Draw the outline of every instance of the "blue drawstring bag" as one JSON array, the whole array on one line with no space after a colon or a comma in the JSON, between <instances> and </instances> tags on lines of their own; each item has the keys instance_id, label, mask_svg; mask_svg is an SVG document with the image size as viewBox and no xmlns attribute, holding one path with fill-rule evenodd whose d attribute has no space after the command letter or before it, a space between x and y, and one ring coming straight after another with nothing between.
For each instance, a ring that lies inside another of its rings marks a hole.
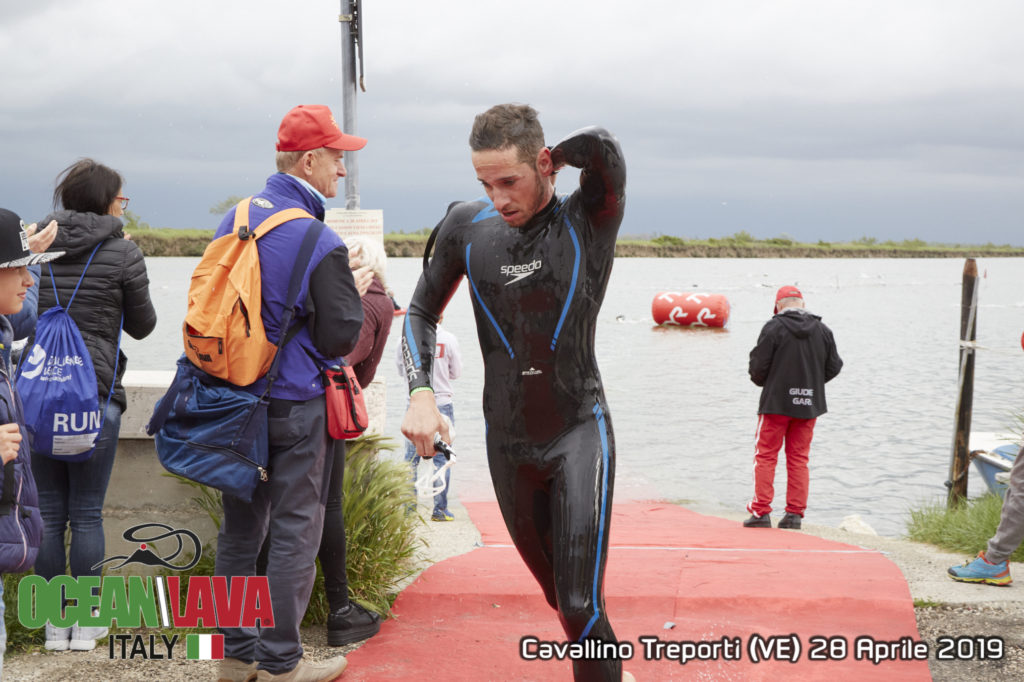
<instances>
[{"instance_id":1,"label":"blue drawstring bag","mask_svg":"<svg viewBox=\"0 0 1024 682\"><path fill-rule=\"evenodd\" d=\"M51 267L50 272L56 304L38 318L34 344L23 355L16 381L17 390L24 407L25 425L32 438L32 450L62 461L77 462L88 460L93 454L113 392L113 382L105 405L101 411L93 362L79 330L66 308L61 306ZM68 302L69 309L100 244L96 245ZM113 376L116 380L121 334L120 329Z\"/></svg>"}]
</instances>

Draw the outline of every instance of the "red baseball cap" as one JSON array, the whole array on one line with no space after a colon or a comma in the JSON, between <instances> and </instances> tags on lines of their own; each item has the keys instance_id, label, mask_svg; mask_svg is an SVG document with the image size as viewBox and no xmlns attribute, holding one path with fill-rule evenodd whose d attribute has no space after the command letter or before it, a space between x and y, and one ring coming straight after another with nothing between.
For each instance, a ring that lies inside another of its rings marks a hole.
<instances>
[{"instance_id":1,"label":"red baseball cap","mask_svg":"<svg viewBox=\"0 0 1024 682\"><path fill-rule=\"evenodd\" d=\"M354 151L362 149L368 142L365 138L344 134L339 127L328 107L324 105L299 105L290 110L282 120L278 132L277 151L307 151L325 147L346 151Z\"/></svg>"},{"instance_id":2,"label":"red baseball cap","mask_svg":"<svg viewBox=\"0 0 1024 682\"><path fill-rule=\"evenodd\" d=\"M803 299L802 295L799 289L795 286L787 285L778 289L775 301L774 314L778 314L779 310L779 301L786 298L798 298Z\"/></svg>"}]
</instances>

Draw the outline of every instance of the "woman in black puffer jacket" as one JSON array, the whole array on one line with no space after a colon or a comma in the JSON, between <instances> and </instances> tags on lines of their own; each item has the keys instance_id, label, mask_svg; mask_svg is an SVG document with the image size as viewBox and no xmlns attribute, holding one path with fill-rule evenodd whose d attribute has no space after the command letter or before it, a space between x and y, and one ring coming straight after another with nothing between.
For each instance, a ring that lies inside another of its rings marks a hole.
<instances>
[{"instance_id":1,"label":"woman in black puffer jacket","mask_svg":"<svg viewBox=\"0 0 1024 682\"><path fill-rule=\"evenodd\" d=\"M81 285L68 311L80 331L94 365L101 411L113 391L93 456L84 462L64 462L33 451L32 467L37 482L44 525L43 539L35 571L48 580L65 573L66 559L64 540L66 526L71 527L70 568L72 577L100 575L101 570L92 568L104 559L103 504L114 461L122 412L127 406L122 380L127 358L118 348L122 313L124 332L139 340L153 332L157 316L149 294L149 280L140 247L124 237L121 218L128 201L122 194L123 180L118 172L90 159L83 159L61 172L54 195L54 206L62 207L40 224L47 224L52 218L58 222L58 234L49 250L66 252L42 271L39 295L39 315L55 305L54 282L62 305L66 307L84 270ZM46 649L93 649L96 639L106 636L106 629L85 627L58 628L46 625ZM90 265L85 266L98 244Z\"/></svg>"}]
</instances>

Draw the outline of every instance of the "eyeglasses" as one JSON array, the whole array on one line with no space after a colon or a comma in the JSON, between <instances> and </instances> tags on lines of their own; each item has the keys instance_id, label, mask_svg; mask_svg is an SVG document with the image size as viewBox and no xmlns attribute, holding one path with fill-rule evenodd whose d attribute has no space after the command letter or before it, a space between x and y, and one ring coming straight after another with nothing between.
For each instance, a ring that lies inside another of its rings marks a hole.
<instances>
[{"instance_id":1,"label":"eyeglasses","mask_svg":"<svg viewBox=\"0 0 1024 682\"><path fill-rule=\"evenodd\" d=\"M122 210L126 209L130 200L128 197L118 196L114 198L120 201Z\"/></svg>"}]
</instances>

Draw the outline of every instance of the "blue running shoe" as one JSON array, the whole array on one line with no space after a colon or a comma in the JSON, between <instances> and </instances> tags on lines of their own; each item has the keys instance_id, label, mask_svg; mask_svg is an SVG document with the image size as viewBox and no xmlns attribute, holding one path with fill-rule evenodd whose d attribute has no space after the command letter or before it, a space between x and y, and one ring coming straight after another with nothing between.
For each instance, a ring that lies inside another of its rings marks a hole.
<instances>
[{"instance_id":1,"label":"blue running shoe","mask_svg":"<svg viewBox=\"0 0 1024 682\"><path fill-rule=\"evenodd\" d=\"M442 512L436 512L432 514L431 519L432 521L439 522L453 521L455 516L446 510Z\"/></svg>"},{"instance_id":2,"label":"blue running shoe","mask_svg":"<svg viewBox=\"0 0 1024 682\"><path fill-rule=\"evenodd\" d=\"M1007 586L1012 582L1007 561L996 564L989 563L986 559L982 550L974 560L967 562L961 566L953 566L947 570L953 580L963 582L983 583L999 586Z\"/></svg>"}]
</instances>

